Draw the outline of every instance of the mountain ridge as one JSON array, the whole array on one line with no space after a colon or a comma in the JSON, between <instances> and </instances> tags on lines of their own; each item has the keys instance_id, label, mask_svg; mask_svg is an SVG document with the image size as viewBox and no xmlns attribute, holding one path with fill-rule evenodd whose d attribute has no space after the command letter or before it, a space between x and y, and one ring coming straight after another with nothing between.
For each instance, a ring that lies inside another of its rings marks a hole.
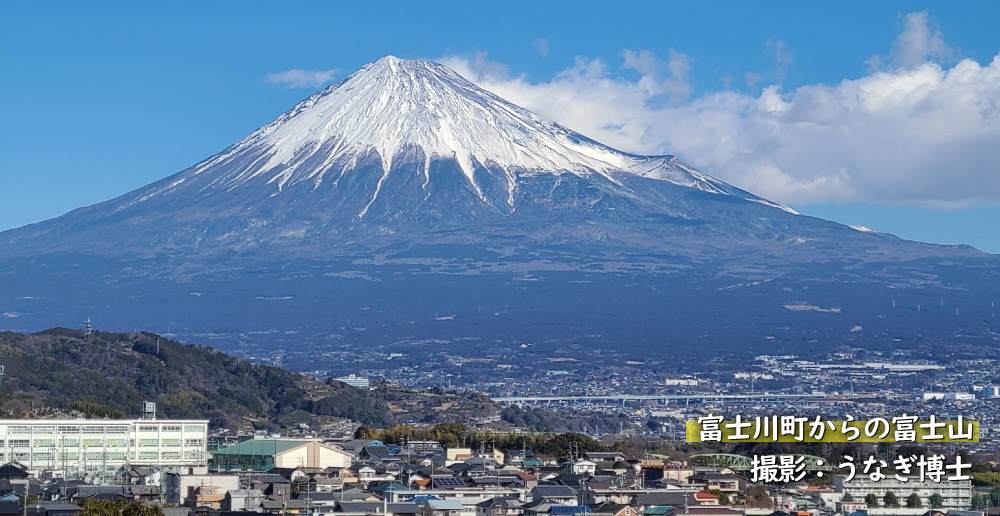
<instances>
[{"instance_id":1,"label":"mountain ridge","mask_svg":"<svg viewBox=\"0 0 1000 516\"><path fill-rule=\"evenodd\" d=\"M626 187L623 181L641 177L720 195L732 196L795 213L790 209L754 195L694 169L672 156L640 156L618 151L555 124L544 123L537 116L475 86L443 66L425 61L403 60L389 56L365 67L346 79L315 94L225 150L185 170L101 204L68 213L90 224L97 220L84 217L104 209L98 216L106 219L125 218L151 203L150 210L176 208L178 197L207 199L192 217L176 217L176 223L210 215L233 216L242 207L288 204L286 200L268 202L288 189L300 198L291 202L308 203L310 194L322 196L318 203L338 202L341 226L361 223L386 189L389 196L406 187L410 202L394 209L402 214L430 203L439 212L455 201L484 217L502 221L493 214L510 215L519 207L539 200L535 193L522 194L538 173L553 176L555 181L542 181L554 192L564 176L600 176L589 185L611 195L645 202L642 185ZM12 248L19 243L16 229L0 234ZM225 205L229 197L241 197L227 209L214 209L213 202ZM238 190L256 182L252 195L241 196ZM41 223L46 229L65 217ZM258 224L262 218L247 217L248 224ZM341 182L345 182L343 193L335 191ZM431 195L443 197L437 204Z\"/></svg>"},{"instance_id":2,"label":"mountain ridge","mask_svg":"<svg viewBox=\"0 0 1000 516\"><path fill-rule=\"evenodd\" d=\"M835 336L855 326L886 328L887 318L879 311L896 292L975 307L991 295L998 257L964 246L941 246L908 241L799 214L697 171L672 156L644 157L620 152L540 119L432 63L385 58L320 92L208 160L128 194L34 225L0 233L0 327L33 330L94 318L117 329L144 327L239 350L249 342L269 350L316 346L390 346L439 337L507 342L525 338L543 340L599 335L603 343L653 344L669 336L693 347L715 331L722 342L734 342L741 330L756 339L821 330ZM942 334L990 332L990 317L972 320L934 319ZM838 317L790 314L786 304L846 307ZM913 332L929 314L897 314L887 332ZM503 319L508 310L484 313L469 307L491 304L510 306L517 319ZM442 326L438 313L456 314ZM884 342L885 335L871 334L872 342ZM624 312L623 303L642 308Z\"/></svg>"}]
</instances>

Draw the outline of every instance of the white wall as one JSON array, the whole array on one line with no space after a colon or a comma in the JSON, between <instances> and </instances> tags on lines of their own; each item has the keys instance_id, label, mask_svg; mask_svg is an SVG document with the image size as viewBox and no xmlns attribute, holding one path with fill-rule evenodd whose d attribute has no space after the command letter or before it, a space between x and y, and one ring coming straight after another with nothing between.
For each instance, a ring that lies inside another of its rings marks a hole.
<instances>
[{"instance_id":1,"label":"white wall","mask_svg":"<svg viewBox=\"0 0 1000 516\"><path fill-rule=\"evenodd\" d=\"M341 468L351 466L351 455L346 452L318 442L311 442L299 447L277 454L275 458L275 467L282 468L296 468L301 467L324 468L332 467Z\"/></svg>"}]
</instances>

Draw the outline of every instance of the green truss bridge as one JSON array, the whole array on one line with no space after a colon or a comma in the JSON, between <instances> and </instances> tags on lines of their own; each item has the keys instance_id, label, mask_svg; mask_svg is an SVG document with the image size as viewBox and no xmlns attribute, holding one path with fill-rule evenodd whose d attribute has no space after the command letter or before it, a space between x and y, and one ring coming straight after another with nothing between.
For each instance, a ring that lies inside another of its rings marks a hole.
<instances>
[{"instance_id":1,"label":"green truss bridge","mask_svg":"<svg viewBox=\"0 0 1000 516\"><path fill-rule=\"evenodd\" d=\"M752 458L734 454L720 454L704 454L694 455L690 457L690 461L695 465L709 467L720 467L742 472L748 471L752 471ZM806 471L834 471L829 462L817 456L797 454L791 454L794 458L796 464L802 456Z\"/></svg>"}]
</instances>

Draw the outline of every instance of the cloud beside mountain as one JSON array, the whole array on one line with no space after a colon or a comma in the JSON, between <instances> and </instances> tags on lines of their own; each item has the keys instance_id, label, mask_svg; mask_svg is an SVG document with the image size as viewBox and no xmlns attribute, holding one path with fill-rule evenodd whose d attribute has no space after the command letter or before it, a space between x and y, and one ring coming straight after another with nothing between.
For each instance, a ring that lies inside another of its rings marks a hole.
<instances>
[{"instance_id":1,"label":"cloud beside mountain","mask_svg":"<svg viewBox=\"0 0 1000 516\"><path fill-rule=\"evenodd\" d=\"M623 52L624 66L640 73L636 81L617 76L617 67L597 59L577 58L575 64L547 81L534 83L507 73L507 66L489 60L481 53L471 58L447 56L439 60L485 88L570 128L618 148L639 153L672 153L716 176L786 205L831 202L883 203L953 208L1000 202L1000 178L993 154L1000 134L1000 54L985 66L971 59L953 60L958 51L948 46L925 12L906 14L903 30L887 55L868 59L870 74L833 85L815 84L784 90L780 84L782 72L755 79L772 82L754 94L725 89L689 97L688 71L697 61L674 50L665 61L645 50ZM779 41L768 43L782 66L791 66L791 52Z\"/></svg>"}]
</instances>

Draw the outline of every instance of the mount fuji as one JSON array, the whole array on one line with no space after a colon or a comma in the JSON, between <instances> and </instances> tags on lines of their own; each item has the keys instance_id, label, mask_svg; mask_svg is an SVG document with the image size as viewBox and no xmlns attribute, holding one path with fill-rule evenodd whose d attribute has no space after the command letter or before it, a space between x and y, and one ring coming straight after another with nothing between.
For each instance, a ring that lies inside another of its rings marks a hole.
<instances>
[{"instance_id":1,"label":"mount fuji","mask_svg":"<svg viewBox=\"0 0 1000 516\"><path fill-rule=\"evenodd\" d=\"M88 317L112 329L149 329L227 349L293 352L333 346L392 349L431 339L444 343L477 341L489 346L528 341L573 341L584 345L674 352L714 345L721 349L808 346L818 331L829 340L875 343L900 334L917 340L956 334L987 335L995 325L989 308L1000 260L966 246L939 246L907 241L806 216L699 171L674 156L641 156L618 151L538 116L480 88L440 64L388 56L322 90L223 151L183 171L123 196L0 235L0 327L22 330L76 324Z\"/></svg>"}]
</instances>

